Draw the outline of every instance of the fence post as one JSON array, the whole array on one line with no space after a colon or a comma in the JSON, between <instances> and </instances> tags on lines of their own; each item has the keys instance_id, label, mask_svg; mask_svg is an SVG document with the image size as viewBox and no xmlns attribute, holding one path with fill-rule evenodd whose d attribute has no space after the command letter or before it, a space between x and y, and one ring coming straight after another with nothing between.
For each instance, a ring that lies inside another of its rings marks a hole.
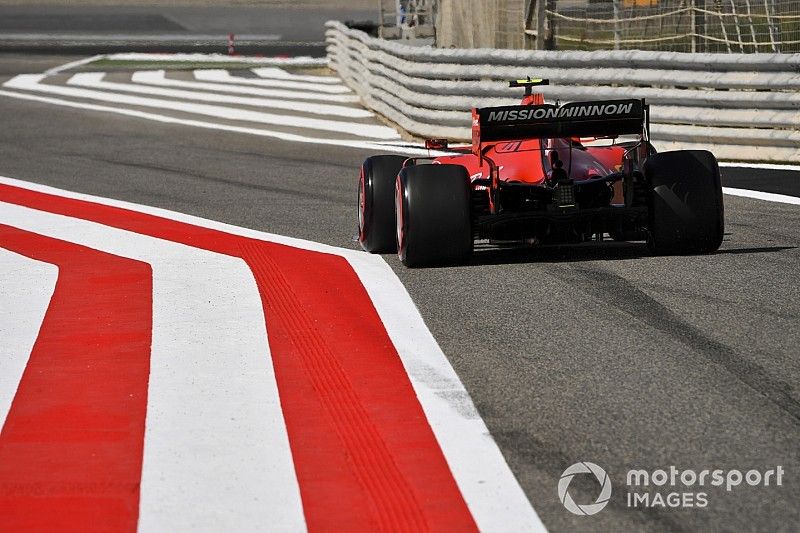
<instances>
[{"instance_id":1,"label":"fence post","mask_svg":"<svg viewBox=\"0 0 800 533\"><path fill-rule=\"evenodd\" d=\"M384 38L384 31L383 31L385 20L384 22L384 17L383 0L378 0L378 38Z\"/></svg>"},{"instance_id":2,"label":"fence post","mask_svg":"<svg viewBox=\"0 0 800 533\"><path fill-rule=\"evenodd\" d=\"M706 30L705 18L706 0L691 0L692 17L691 18L692 42L691 51L694 53L705 51L705 42L701 36L705 34Z\"/></svg>"},{"instance_id":3,"label":"fence post","mask_svg":"<svg viewBox=\"0 0 800 533\"><path fill-rule=\"evenodd\" d=\"M775 12L774 0L769 1L765 0L764 3L765 11L769 34L771 47L773 52L780 52L780 48L775 42L781 38L776 39L776 34L779 34L779 26L776 25L773 17L776 13Z\"/></svg>"},{"instance_id":4,"label":"fence post","mask_svg":"<svg viewBox=\"0 0 800 533\"><path fill-rule=\"evenodd\" d=\"M545 50L545 27L546 7L545 0L534 0L536 4L536 50Z\"/></svg>"},{"instance_id":5,"label":"fence post","mask_svg":"<svg viewBox=\"0 0 800 533\"><path fill-rule=\"evenodd\" d=\"M546 36L544 40L544 50L555 50L556 46L556 24L554 16L548 16L545 12L545 21L544 25L547 29L547 31L543 32ZM544 0L545 9L551 12L555 12L556 8L556 0Z\"/></svg>"}]
</instances>

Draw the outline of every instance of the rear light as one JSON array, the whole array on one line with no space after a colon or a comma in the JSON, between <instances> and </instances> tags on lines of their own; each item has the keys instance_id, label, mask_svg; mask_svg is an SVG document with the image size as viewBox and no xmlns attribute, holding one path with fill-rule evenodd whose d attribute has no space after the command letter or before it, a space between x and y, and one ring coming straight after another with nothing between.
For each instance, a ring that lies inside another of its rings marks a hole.
<instances>
[{"instance_id":1,"label":"rear light","mask_svg":"<svg viewBox=\"0 0 800 533\"><path fill-rule=\"evenodd\" d=\"M445 139L425 139L425 148L429 150L443 150L448 148L448 141Z\"/></svg>"}]
</instances>

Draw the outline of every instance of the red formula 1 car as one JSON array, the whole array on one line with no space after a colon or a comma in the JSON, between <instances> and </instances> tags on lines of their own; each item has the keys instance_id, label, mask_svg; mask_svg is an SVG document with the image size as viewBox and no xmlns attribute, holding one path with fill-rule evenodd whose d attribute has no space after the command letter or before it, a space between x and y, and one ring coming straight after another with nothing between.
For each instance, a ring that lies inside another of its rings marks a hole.
<instances>
[{"instance_id":1,"label":"red formula 1 car","mask_svg":"<svg viewBox=\"0 0 800 533\"><path fill-rule=\"evenodd\" d=\"M723 205L719 169L714 155L707 151L677 151L657 153L649 142L649 108L642 99L545 104L542 95L532 93L532 86L546 84L547 80L525 80L511 81L511 87L526 87L522 105L473 109L472 146L437 157L372 156L363 163L359 184L359 240L364 250L375 253L397 252L404 265L415 266L459 262L471 255L476 240L499 245L565 244L604 239L606 233L616 240L646 240L654 253L703 253L718 250L724 234ZM427 141L428 148L447 149L446 141ZM635 136L632 141L618 142L621 136Z\"/></svg>"}]
</instances>

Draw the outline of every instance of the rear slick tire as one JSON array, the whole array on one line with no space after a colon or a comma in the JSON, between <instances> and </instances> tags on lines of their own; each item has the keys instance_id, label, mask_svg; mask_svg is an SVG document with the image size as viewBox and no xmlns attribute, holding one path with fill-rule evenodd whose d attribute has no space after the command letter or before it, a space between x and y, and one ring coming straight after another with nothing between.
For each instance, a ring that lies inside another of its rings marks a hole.
<instances>
[{"instance_id":1,"label":"rear slick tire","mask_svg":"<svg viewBox=\"0 0 800 533\"><path fill-rule=\"evenodd\" d=\"M658 153L649 157L642 168L650 188L650 211L648 244L652 252L658 255L708 253L715 251L720 247L724 234L724 209L719 167L713 154L707 151L687 150Z\"/></svg>"},{"instance_id":2,"label":"rear slick tire","mask_svg":"<svg viewBox=\"0 0 800 533\"><path fill-rule=\"evenodd\" d=\"M410 267L437 265L464 261L472 253L473 243L471 216L471 186L469 176L465 168L459 165L427 164L403 168L398 175L396 185L396 215L398 256L403 264Z\"/></svg>"},{"instance_id":3,"label":"rear slick tire","mask_svg":"<svg viewBox=\"0 0 800 533\"><path fill-rule=\"evenodd\" d=\"M394 195L396 178L404 162L408 158L397 155L378 155L367 158L362 165L359 181L358 198L358 208L359 242L364 250L371 253L392 253L396 251L395 222L395 208Z\"/></svg>"}]
</instances>

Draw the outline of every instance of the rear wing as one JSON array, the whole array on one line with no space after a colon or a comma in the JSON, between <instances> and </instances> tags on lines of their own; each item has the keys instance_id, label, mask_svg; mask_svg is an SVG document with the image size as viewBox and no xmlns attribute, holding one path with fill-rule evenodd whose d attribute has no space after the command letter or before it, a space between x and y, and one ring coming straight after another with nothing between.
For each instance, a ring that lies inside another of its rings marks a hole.
<instances>
[{"instance_id":1,"label":"rear wing","mask_svg":"<svg viewBox=\"0 0 800 533\"><path fill-rule=\"evenodd\" d=\"M643 100L631 99L602 101L574 102L560 106L552 104L509 106L476 109L472 110L472 123L473 153L481 157L482 144L488 142L534 138L592 137L645 133L647 107Z\"/></svg>"}]
</instances>

